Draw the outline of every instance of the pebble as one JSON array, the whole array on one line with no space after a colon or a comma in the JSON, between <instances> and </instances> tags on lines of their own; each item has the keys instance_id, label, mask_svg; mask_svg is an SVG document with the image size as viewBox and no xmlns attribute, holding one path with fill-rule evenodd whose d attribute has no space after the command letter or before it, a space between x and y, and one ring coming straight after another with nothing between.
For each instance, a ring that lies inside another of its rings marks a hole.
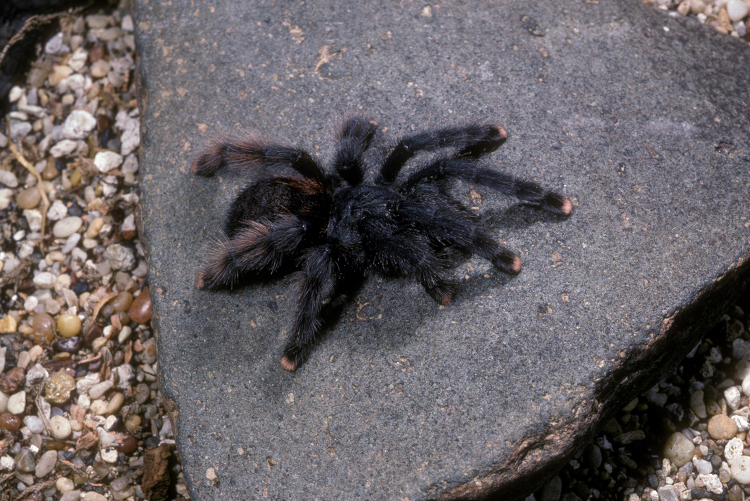
<instances>
[{"instance_id":1,"label":"pebble","mask_svg":"<svg viewBox=\"0 0 750 501\"><path fill-rule=\"evenodd\" d=\"M7 412L15 415L19 415L23 413L25 409L26 405L26 391L21 391L10 396L7 402Z\"/></svg>"},{"instance_id":2,"label":"pebble","mask_svg":"<svg viewBox=\"0 0 750 501\"><path fill-rule=\"evenodd\" d=\"M73 110L63 123L62 136L68 139L85 139L93 130L96 126L96 120L92 114L84 110Z\"/></svg>"},{"instance_id":3,"label":"pebble","mask_svg":"<svg viewBox=\"0 0 750 501\"><path fill-rule=\"evenodd\" d=\"M126 156L135 150L140 144L140 121L136 118L130 117L126 111L122 110L117 113L115 121L115 127L121 131L121 154Z\"/></svg>"},{"instance_id":4,"label":"pebble","mask_svg":"<svg viewBox=\"0 0 750 501\"><path fill-rule=\"evenodd\" d=\"M131 249L120 244L113 244L106 249L103 256L107 259L112 270L131 270L135 264L135 257ZM133 318L131 314L131 319Z\"/></svg>"},{"instance_id":5,"label":"pebble","mask_svg":"<svg viewBox=\"0 0 750 501\"><path fill-rule=\"evenodd\" d=\"M61 496L60 501L79 501L81 498L81 491L79 490L73 490L66 492Z\"/></svg>"},{"instance_id":6,"label":"pebble","mask_svg":"<svg viewBox=\"0 0 750 501\"><path fill-rule=\"evenodd\" d=\"M737 426L734 420L723 414L717 414L710 419L708 423L708 432L711 437L718 440L728 440L734 437L737 433Z\"/></svg>"},{"instance_id":7,"label":"pebble","mask_svg":"<svg viewBox=\"0 0 750 501\"><path fill-rule=\"evenodd\" d=\"M66 54L70 52L70 48L64 43L63 38L63 33L61 32L51 38L45 45L45 53L52 55L61 55Z\"/></svg>"},{"instance_id":8,"label":"pebble","mask_svg":"<svg viewBox=\"0 0 750 501\"><path fill-rule=\"evenodd\" d=\"M38 478L43 478L52 471L55 467L57 463L57 452L53 450L44 453L39 460L36 465L35 470L35 476Z\"/></svg>"},{"instance_id":9,"label":"pebble","mask_svg":"<svg viewBox=\"0 0 750 501\"><path fill-rule=\"evenodd\" d=\"M9 188L16 188L18 185L18 180L13 172L6 170L0 170L0 182Z\"/></svg>"},{"instance_id":10,"label":"pebble","mask_svg":"<svg viewBox=\"0 0 750 501\"><path fill-rule=\"evenodd\" d=\"M14 190L8 188L0 189L0 210L3 210L9 207L13 199Z\"/></svg>"},{"instance_id":11,"label":"pebble","mask_svg":"<svg viewBox=\"0 0 750 501\"><path fill-rule=\"evenodd\" d=\"M96 384L89 389L88 393L89 397L93 399L97 399L101 397L105 393L114 386L113 382L111 380L107 380L100 383Z\"/></svg>"},{"instance_id":12,"label":"pebble","mask_svg":"<svg viewBox=\"0 0 750 501\"><path fill-rule=\"evenodd\" d=\"M679 468L690 462L693 457L695 449L693 442L680 432L674 432L667 440L664 447L664 456L673 461L676 467Z\"/></svg>"},{"instance_id":13,"label":"pebble","mask_svg":"<svg viewBox=\"0 0 750 501\"><path fill-rule=\"evenodd\" d=\"M75 484L71 479L64 477L59 477L55 483L57 489L62 495L71 491L75 488Z\"/></svg>"},{"instance_id":14,"label":"pebble","mask_svg":"<svg viewBox=\"0 0 750 501\"><path fill-rule=\"evenodd\" d=\"M70 400L71 392L76 386L75 379L64 370L60 370L49 379L45 387L45 399L50 402L56 404L64 404Z\"/></svg>"},{"instance_id":15,"label":"pebble","mask_svg":"<svg viewBox=\"0 0 750 501\"><path fill-rule=\"evenodd\" d=\"M32 187L27 189L21 190L16 197L16 203L20 209L31 209L36 207L39 203L41 199L41 195L39 191L36 187Z\"/></svg>"},{"instance_id":16,"label":"pebble","mask_svg":"<svg viewBox=\"0 0 750 501\"><path fill-rule=\"evenodd\" d=\"M105 415L110 415L114 414L119 411L123 404L125 400L123 393L115 393L111 398L105 410Z\"/></svg>"},{"instance_id":17,"label":"pebble","mask_svg":"<svg viewBox=\"0 0 750 501\"><path fill-rule=\"evenodd\" d=\"M67 216L68 209L65 204L58 200L52 203L47 213L47 219L53 221L58 221Z\"/></svg>"},{"instance_id":18,"label":"pebble","mask_svg":"<svg viewBox=\"0 0 750 501\"><path fill-rule=\"evenodd\" d=\"M707 416L706 406L704 402L704 392L701 390L697 390L690 396L689 403L690 407L698 418L705 419Z\"/></svg>"},{"instance_id":19,"label":"pebble","mask_svg":"<svg viewBox=\"0 0 750 501\"><path fill-rule=\"evenodd\" d=\"M17 470L26 473L30 473L35 471L36 463L34 459L33 455L28 448L22 448L19 453L15 458Z\"/></svg>"},{"instance_id":20,"label":"pebble","mask_svg":"<svg viewBox=\"0 0 750 501\"><path fill-rule=\"evenodd\" d=\"M129 317L137 323L144 324L151 319L151 301L149 288L145 287L137 297L132 302L129 312Z\"/></svg>"},{"instance_id":21,"label":"pebble","mask_svg":"<svg viewBox=\"0 0 750 501\"><path fill-rule=\"evenodd\" d=\"M8 412L0 413L0 428L5 428L11 430L16 430L20 428L21 423L21 419L17 416Z\"/></svg>"},{"instance_id":22,"label":"pebble","mask_svg":"<svg viewBox=\"0 0 750 501\"><path fill-rule=\"evenodd\" d=\"M63 416L56 416L51 418L49 422L50 426L50 435L54 438L58 440L65 440L69 438L72 432L72 428L69 420Z\"/></svg>"},{"instance_id":23,"label":"pebble","mask_svg":"<svg viewBox=\"0 0 750 501\"><path fill-rule=\"evenodd\" d=\"M733 477L739 482L746 485L750 484L750 456L740 456L739 458L732 462L730 466Z\"/></svg>"},{"instance_id":24,"label":"pebble","mask_svg":"<svg viewBox=\"0 0 750 501\"><path fill-rule=\"evenodd\" d=\"M75 216L68 216L56 222L53 228L53 235L58 238L67 238L71 235L79 230L83 223L82 218Z\"/></svg>"},{"instance_id":25,"label":"pebble","mask_svg":"<svg viewBox=\"0 0 750 501\"><path fill-rule=\"evenodd\" d=\"M123 163L123 157L119 154L112 151L103 151L97 153L94 159L94 163L99 171L105 173L117 168Z\"/></svg>"},{"instance_id":26,"label":"pebble","mask_svg":"<svg viewBox=\"0 0 750 501\"><path fill-rule=\"evenodd\" d=\"M61 158L69 155L76 151L77 145L75 141L68 139L64 139L56 143L50 150L50 154L55 158Z\"/></svg>"},{"instance_id":27,"label":"pebble","mask_svg":"<svg viewBox=\"0 0 750 501\"><path fill-rule=\"evenodd\" d=\"M109 73L110 69L110 64L106 60L102 59L95 62L91 65L90 72L91 76L95 78L101 78L105 76Z\"/></svg>"},{"instance_id":28,"label":"pebble","mask_svg":"<svg viewBox=\"0 0 750 501\"><path fill-rule=\"evenodd\" d=\"M69 314L63 314L58 317L57 325L60 335L64 338L70 338L79 334L81 327L81 321L77 315Z\"/></svg>"},{"instance_id":29,"label":"pebble","mask_svg":"<svg viewBox=\"0 0 750 501\"><path fill-rule=\"evenodd\" d=\"M747 4L742 0L728 0L726 7L728 16L730 20L734 22L739 21L746 17L748 14L749 9Z\"/></svg>"},{"instance_id":30,"label":"pebble","mask_svg":"<svg viewBox=\"0 0 750 501\"><path fill-rule=\"evenodd\" d=\"M23 422L31 433L42 433L44 430L44 425L41 419L35 416L30 415L23 418Z\"/></svg>"}]
</instances>

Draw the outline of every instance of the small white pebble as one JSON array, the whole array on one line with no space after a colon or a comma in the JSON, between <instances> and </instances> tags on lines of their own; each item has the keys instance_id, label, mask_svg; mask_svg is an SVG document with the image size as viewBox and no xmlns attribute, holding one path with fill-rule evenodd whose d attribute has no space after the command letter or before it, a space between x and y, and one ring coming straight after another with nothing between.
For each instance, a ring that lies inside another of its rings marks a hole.
<instances>
[{"instance_id":1,"label":"small white pebble","mask_svg":"<svg viewBox=\"0 0 750 501\"><path fill-rule=\"evenodd\" d=\"M50 433L53 438L60 440L65 440L70 436L72 432L71 425L69 420L63 416L55 416L50 419Z\"/></svg>"},{"instance_id":2,"label":"small white pebble","mask_svg":"<svg viewBox=\"0 0 750 501\"><path fill-rule=\"evenodd\" d=\"M25 409L26 403L26 391L21 391L12 395L8 398L7 405L7 412L15 415L19 415L23 413Z\"/></svg>"},{"instance_id":3,"label":"small white pebble","mask_svg":"<svg viewBox=\"0 0 750 501\"><path fill-rule=\"evenodd\" d=\"M742 0L729 0L726 5L728 15L731 21L735 22L741 20L748 15L749 8L747 4Z\"/></svg>"}]
</instances>

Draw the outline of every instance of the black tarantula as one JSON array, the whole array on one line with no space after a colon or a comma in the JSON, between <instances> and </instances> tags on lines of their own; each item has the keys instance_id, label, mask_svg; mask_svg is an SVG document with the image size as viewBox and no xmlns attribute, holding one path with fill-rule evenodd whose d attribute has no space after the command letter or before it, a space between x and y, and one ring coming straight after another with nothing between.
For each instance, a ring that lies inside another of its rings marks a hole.
<instances>
[{"instance_id":1,"label":"black tarantula","mask_svg":"<svg viewBox=\"0 0 750 501\"><path fill-rule=\"evenodd\" d=\"M362 184L366 170L363 158L375 135L377 123L358 116L345 121L337 134L338 148L327 170L305 151L252 137L216 141L195 160L191 171L202 176L211 176L223 167L245 168L257 166L274 169L289 167L298 175L265 177L244 189L229 207L224 224L224 238L212 249L208 263L197 278L199 289L233 288L254 275L276 273L286 261L299 267L294 277L298 292L298 302L291 330L280 363L286 371L295 371L309 354L319 331L324 306L337 295L339 285L350 275L410 276L418 279L428 294L443 306L451 302L456 286L444 276L449 265L440 255L442 248L457 248L482 256L503 272L516 275L522 269L519 257L473 224L472 215L435 180L457 178L517 197L521 202L564 217L572 212L571 201L532 182L522 180L478 165L479 157L498 148L508 136L500 126L472 124L423 132L400 139L385 156L374 184ZM394 183L405 163L417 153L445 148L452 152L419 167L400 183Z\"/></svg>"}]
</instances>

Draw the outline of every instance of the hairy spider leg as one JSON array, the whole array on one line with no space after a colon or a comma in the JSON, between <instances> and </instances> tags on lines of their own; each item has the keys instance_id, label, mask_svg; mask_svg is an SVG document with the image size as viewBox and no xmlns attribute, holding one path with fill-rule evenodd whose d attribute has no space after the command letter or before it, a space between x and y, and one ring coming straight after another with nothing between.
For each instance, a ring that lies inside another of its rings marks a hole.
<instances>
[{"instance_id":1,"label":"hairy spider leg","mask_svg":"<svg viewBox=\"0 0 750 501\"><path fill-rule=\"evenodd\" d=\"M428 239L409 228L401 228L396 231L382 231L383 227L376 220L368 219L362 221L363 233L368 235L366 244L371 262L370 269L376 273L385 276L415 276L427 293L440 304L446 305L451 301L455 291L455 285L441 275L448 268L447 263L437 257Z\"/></svg>"},{"instance_id":2,"label":"hairy spider leg","mask_svg":"<svg viewBox=\"0 0 750 501\"><path fill-rule=\"evenodd\" d=\"M261 166L268 168L289 167L295 170L303 176L323 182L325 175L319 164L305 151L301 149L267 142L256 135L251 135L239 138L217 139L195 160L191 168L193 173L206 177L212 176L222 168L239 169Z\"/></svg>"},{"instance_id":3,"label":"hairy spider leg","mask_svg":"<svg viewBox=\"0 0 750 501\"><path fill-rule=\"evenodd\" d=\"M533 182L520 179L503 172L500 172L485 168L478 168L475 161L447 158L443 158L413 173L402 186L402 191L407 193L420 183L426 181L454 177L491 188L507 195L515 196L525 204L539 207L548 212L563 216L569 216L572 210L572 205L571 201L556 193L547 190Z\"/></svg>"},{"instance_id":4,"label":"hairy spider leg","mask_svg":"<svg viewBox=\"0 0 750 501\"><path fill-rule=\"evenodd\" d=\"M474 124L463 127L451 127L420 133L401 139L386 158L381 169L377 184L390 184L394 182L406 162L420 151L432 151L440 148L453 147L459 149L455 157L477 157L483 154L497 149L507 137L507 133L502 127L491 125L479 125Z\"/></svg>"},{"instance_id":5,"label":"hairy spider leg","mask_svg":"<svg viewBox=\"0 0 750 501\"><path fill-rule=\"evenodd\" d=\"M362 156L369 147L373 139L377 125L373 122L360 117L356 117L346 120L337 135L339 144L333 163L336 172L351 186L359 185L364 178L365 170L362 161Z\"/></svg>"},{"instance_id":6,"label":"hairy spider leg","mask_svg":"<svg viewBox=\"0 0 750 501\"><path fill-rule=\"evenodd\" d=\"M488 234L474 226L469 215L458 210L451 205L456 202L443 194L437 194L431 190L427 193L414 193L414 197L404 200L399 209L399 214L438 244L458 247L477 255L492 262L494 266L504 272L511 274L518 274L521 269L521 262L519 257L509 249L501 245ZM443 198L440 202L438 197Z\"/></svg>"},{"instance_id":7,"label":"hairy spider leg","mask_svg":"<svg viewBox=\"0 0 750 501\"><path fill-rule=\"evenodd\" d=\"M305 223L295 216L287 215L274 221L250 221L232 238L226 238L218 242L210 252L209 263L198 276L198 288L213 290L226 287L231 288L238 284L242 276L248 273L266 271L272 273L278 270L286 256L295 251L305 235Z\"/></svg>"},{"instance_id":8,"label":"hairy spider leg","mask_svg":"<svg viewBox=\"0 0 750 501\"><path fill-rule=\"evenodd\" d=\"M321 322L321 311L325 301L331 297L335 288L335 276L336 266L333 256L333 250L330 243L309 249L304 256L304 269L298 275L297 283L298 289L298 302L291 331L283 350L281 364L284 369L291 372L295 371L299 364L306 359L317 337Z\"/></svg>"}]
</instances>

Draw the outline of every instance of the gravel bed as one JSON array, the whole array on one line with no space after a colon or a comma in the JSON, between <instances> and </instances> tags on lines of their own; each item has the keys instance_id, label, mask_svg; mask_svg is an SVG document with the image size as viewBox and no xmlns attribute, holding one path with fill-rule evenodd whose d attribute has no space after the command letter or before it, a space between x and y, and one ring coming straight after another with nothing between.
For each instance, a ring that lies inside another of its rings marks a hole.
<instances>
[{"instance_id":1,"label":"gravel bed","mask_svg":"<svg viewBox=\"0 0 750 501\"><path fill-rule=\"evenodd\" d=\"M676 15L687 15L695 18L700 22L711 26L721 32L750 42L750 0L640 0L646 5L659 9L672 11Z\"/></svg>"},{"instance_id":2,"label":"gravel bed","mask_svg":"<svg viewBox=\"0 0 750 501\"><path fill-rule=\"evenodd\" d=\"M0 500L83 500L189 499L167 410L157 384L158 367L146 276L147 266L134 218L139 198L138 160L139 114L135 97L133 19L125 9L62 19L61 31L47 42L23 85L10 90L11 113L0 119L0 221L3 241L0 251ZM747 437L750 414L750 295L746 295L673 373L624 408L589 445L556 476L527 499L543 501L601 499L671 501L698 499L742 501L750 495L750 442ZM694 17L726 33L749 41L747 1L661 0L644 3Z\"/></svg>"},{"instance_id":3,"label":"gravel bed","mask_svg":"<svg viewBox=\"0 0 750 501\"><path fill-rule=\"evenodd\" d=\"M139 197L138 156L140 124L133 77L135 49L132 18L125 9L61 19L61 30L44 45L24 84L10 90L11 113L0 120L0 229L3 239L0 255L0 500L22 500L186 499L187 491L174 447L172 427L157 384L156 344L150 323L151 305L146 277L147 265L134 222Z\"/></svg>"}]
</instances>

